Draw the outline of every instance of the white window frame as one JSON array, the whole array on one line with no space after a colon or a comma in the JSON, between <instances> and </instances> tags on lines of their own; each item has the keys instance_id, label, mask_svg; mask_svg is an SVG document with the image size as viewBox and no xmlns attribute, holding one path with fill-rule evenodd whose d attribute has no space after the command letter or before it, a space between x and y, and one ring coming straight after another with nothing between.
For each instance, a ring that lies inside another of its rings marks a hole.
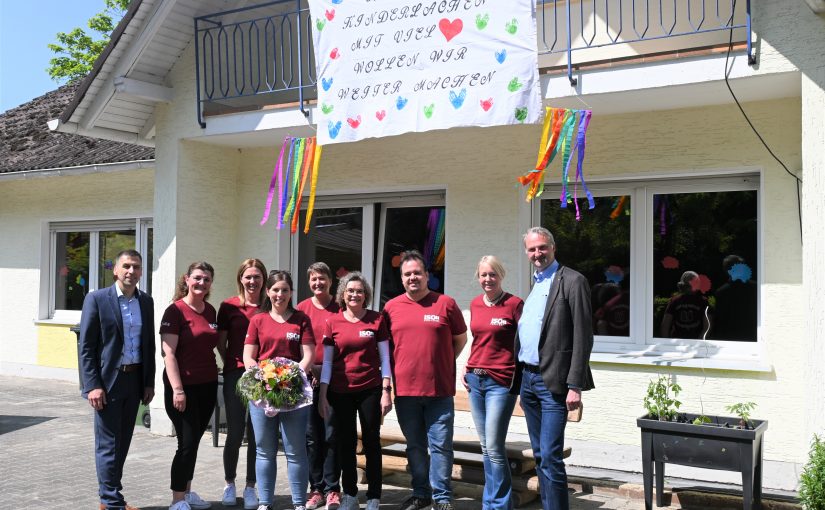
<instances>
[{"instance_id":1,"label":"white window frame","mask_svg":"<svg viewBox=\"0 0 825 510\"><path fill-rule=\"evenodd\" d=\"M761 334L762 313L763 239L763 197L760 174L751 169L725 175L685 175L666 177L647 177L643 179L597 180L587 183L593 196L631 196L631 208L630 271L630 294L631 320L629 337L595 336L591 361L628 364L695 367L755 371L771 371L771 366L767 362ZM653 210L654 194L740 191L753 190L757 192L757 258L757 341L745 342L659 338L653 332L653 274ZM557 199L561 189L557 183L546 183L544 199ZM531 210L533 225L540 225L542 199L534 200ZM579 197L583 220L587 221L587 204L579 187ZM572 266L575 270L575 261L564 261Z\"/></svg>"},{"instance_id":2,"label":"white window frame","mask_svg":"<svg viewBox=\"0 0 825 510\"><path fill-rule=\"evenodd\" d=\"M148 231L152 226L152 218L141 217L137 218L64 221L54 221L44 222L45 238L43 242L46 256L41 259L41 292L39 322L51 322L63 324L75 324L80 322L81 311L57 309L55 304L57 251L57 234L64 232L90 232L89 263L89 293L97 289L99 275L96 261L99 253L99 233L103 231L122 230L130 230L135 232L135 248L145 257L148 246ZM152 262L145 260L143 273L139 283L139 288L146 288Z\"/></svg>"},{"instance_id":3,"label":"white window frame","mask_svg":"<svg viewBox=\"0 0 825 510\"><path fill-rule=\"evenodd\" d=\"M369 306L376 310L380 299L382 271L382 251L387 208L394 208L436 206L446 207L446 188L421 188L419 189L398 189L386 190L341 192L334 194L320 194L316 196L315 209L361 207L363 212L362 263L362 273L373 286L373 301ZM302 277L307 269L298 267L299 255L299 243L295 236L304 235L302 231L290 236L288 227L282 229L279 234L279 245L286 249L279 252L279 261L288 256L288 265L294 277ZM376 219L375 204L380 204L380 211ZM304 199L301 214L305 215L306 201ZM373 235L376 231L376 220L378 220L378 235Z\"/></svg>"}]
</instances>

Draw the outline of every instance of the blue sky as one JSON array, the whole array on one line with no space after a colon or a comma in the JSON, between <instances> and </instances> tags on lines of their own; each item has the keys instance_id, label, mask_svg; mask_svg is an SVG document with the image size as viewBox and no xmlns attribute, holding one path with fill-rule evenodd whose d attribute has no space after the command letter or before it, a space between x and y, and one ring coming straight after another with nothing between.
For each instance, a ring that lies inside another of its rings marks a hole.
<instances>
[{"instance_id":1,"label":"blue sky","mask_svg":"<svg viewBox=\"0 0 825 510\"><path fill-rule=\"evenodd\" d=\"M47 43L56 42L55 34L60 31L67 32L78 26L86 28L86 23L89 18L104 8L103 0L0 0L0 113L10 109L56 88L60 85L49 77L46 71L49 61L54 55L47 47Z\"/></svg>"}]
</instances>

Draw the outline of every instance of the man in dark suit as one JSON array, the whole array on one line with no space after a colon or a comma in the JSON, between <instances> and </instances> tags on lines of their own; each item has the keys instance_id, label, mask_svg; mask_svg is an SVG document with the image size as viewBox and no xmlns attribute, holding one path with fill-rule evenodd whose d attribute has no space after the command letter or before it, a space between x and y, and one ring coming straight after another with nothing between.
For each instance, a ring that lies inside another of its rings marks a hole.
<instances>
[{"instance_id":1,"label":"man in dark suit","mask_svg":"<svg viewBox=\"0 0 825 510\"><path fill-rule=\"evenodd\" d=\"M546 229L534 226L524 236L525 250L534 271L534 285L525 303L519 324L514 349L517 361L511 392L519 394L536 462L543 510L569 509L569 501L566 473L563 458L565 424L568 411L576 410L581 404L581 392L594 388L589 362L593 341L591 302L589 285L585 277L572 269L561 266L555 259L555 244L552 234Z\"/></svg>"},{"instance_id":2,"label":"man in dark suit","mask_svg":"<svg viewBox=\"0 0 825 510\"><path fill-rule=\"evenodd\" d=\"M148 405L154 395L155 352L153 299L137 288L143 269L142 256L135 250L126 250L118 254L113 272L115 283L110 287L86 294L82 309L79 348L80 377L83 395L95 411L94 422L96 465L99 485L100 509L134 509L123 500L121 480L123 467L129 449L140 401Z\"/></svg>"}]
</instances>

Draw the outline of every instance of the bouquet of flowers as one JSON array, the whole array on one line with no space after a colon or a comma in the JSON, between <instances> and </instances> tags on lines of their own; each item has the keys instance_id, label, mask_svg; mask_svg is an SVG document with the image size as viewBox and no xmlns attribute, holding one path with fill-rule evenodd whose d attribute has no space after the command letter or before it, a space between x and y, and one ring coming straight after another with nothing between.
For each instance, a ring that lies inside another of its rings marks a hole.
<instances>
[{"instance_id":1,"label":"bouquet of flowers","mask_svg":"<svg viewBox=\"0 0 825 510\"><path fill-rule=\"evenodd\" d=\"M285 412L295 410L312 404L313 398L313 392L304 372L300 368L298 363L287 358L277 357L259 361L258 365L247 369L238 382L236 390L244 402L250 402L255 406L264 410L266 416L273 417L279 412Z\"/></svg>"}]
</instances>

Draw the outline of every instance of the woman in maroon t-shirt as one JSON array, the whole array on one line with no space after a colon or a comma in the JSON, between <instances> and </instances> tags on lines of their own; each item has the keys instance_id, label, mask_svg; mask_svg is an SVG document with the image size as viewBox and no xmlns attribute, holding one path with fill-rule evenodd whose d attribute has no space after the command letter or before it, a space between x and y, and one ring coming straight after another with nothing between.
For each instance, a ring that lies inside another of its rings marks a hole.
<instances>
[{"instance_id":1,"label":"woman in maroon t-shirt","mask_svg":"<svg viewBox=\"0 0 825 510\"><path fill-rule=\"evenodd\" d=\"M173 301L166 310L161 321L160 333L165 366L163 376L166 412L175 427L178 446L171 467L171 488L174 496L170 510L204 509L212 506L191 490L191 482L193 477L199 444L214 410L217 390L218 369L214 353L218 340L216 310L207 301L214 275L213 267L205 262L196 262L191 264L179 281Z\"/></svg>"},{"instance_id":2,"label":"woman in maroon t-shirt","mask_svg":"<svg viewBox=\"0 0 825 510\"><path fill-rule=\"evenodd\" d=\"M324 419L318 411L320 370L323 359L323 334L327 319L340 312L340 307L331 294L332 274L328 265L323 262L315 262L307 268L308 285L313 295L297 304L297 309L310 316L316 341L315 359L312 368L313 404L307 431L307 450L310 467L309 481L310 485L310 493L306 506L307 510L313 510L325 505L328 510L337 510L340 505L340 486L338 482L335 435L335 431L329 419Z\"/></svg>"},{"instance_id":3,"label":"woman in maroon t-shirt","mask_svg":"<svg viewBox=\"0 0 825 510\"><path fill-rule=\"evenodd\" d=\"M380 439L381 417L392 409L389 333L382 314L365 308L372 298L371 287L360 272L351 272L339 281L336 300L343 308L343 312L327 319L323 338L324 348L319 409L325 417L330 416L330 405L332 412L332 420L338 440L338 456L342 477L343 494L341 500L341 510L357 510L359 506L357 499L356 440L357 436L356 415L360 420L368 483L366 510L379 510L382 484L382 463Z\"/></svg>"},{"instance_id":4,"label":"woman in maroon t-shirt","mask_svg":"<svg viewBox=\"0 0 825 510\"><path fill-rule=\"evenodd\" d=\"M227 424L227 435L223 453L223 463L226 485L223 491L222 502L223 506L233 506L237 503L235 482L237 465L245 429L248 441L246 460L246 486L243 492L244 505L245 509L257 510L258 504L257 494L254 488L256 483L255 464L256 455L253 426L247 416L247 409L236 390L237 383L244 371L243 354L244 342L251 317L258 313L265 296L264 279L267 272L263 262L256 258L243 260L238 270L236 281L238 294L222 302L219 309L217 318L219 338L218 349L224 360L223 377L223 393Z\"/></svg>"},{"instance_id":5,"label":"woman in maroon t-shirt","mask_svg":"<svg viewBox=\"0 0 825 510\"><path fill-rule=\"evenodd\" d=\"M291 302L293 287L291 275L287 271L275 270L270 272L265 285L266 297L262 308L264 312L253 316L250 322L245 342L243 355L244 363L247 368L256 366L260 360L281 357L297 361L304 372L308 372L313 362L315 346L315 340L310 319L306 314L293 308ZM256 464L256 475L258 486L259 505L267 506L272 505L276 473L276 460L279 428L287 461L287 471L294 508L305 507L308 478L308 464L306 448L306 431L311 405L289 411L282 411L271 417L266 416L264 410L249 403L249 411L254 430L257 451Z\"/></svg>"},{"instance_id":6,"label":"woman in maroon t-shirt","mask_svg":"<svg viewBox=\"0 0 825 510\"><path fill-rule=\"evenodd\" d=\"M482 446L485 477L482 505L484 509L511 510L511 477L505 446L505 441L510 419L515 405L516 396L508 393L514 370L514 340L524 301L502 290L501 282L505 274L505 269L496 257L489 255L481 258L477 267L476 276L484 292L473 300L470 307L471 319L470 328L473 339L471 353L466 365L464 380L468 391L472 415Z\"/></svg>"}]
</instances>

